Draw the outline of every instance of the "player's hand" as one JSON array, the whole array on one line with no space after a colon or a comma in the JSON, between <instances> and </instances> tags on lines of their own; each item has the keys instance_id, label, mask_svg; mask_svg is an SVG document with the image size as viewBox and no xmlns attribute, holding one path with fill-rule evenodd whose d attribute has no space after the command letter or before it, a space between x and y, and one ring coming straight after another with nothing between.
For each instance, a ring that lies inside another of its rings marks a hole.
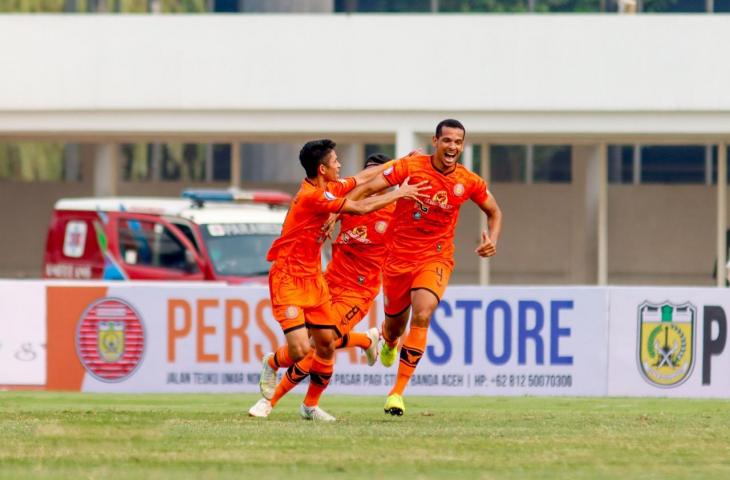
<instances>
[{"instance_id":1,"label":"player's hand","mask_svg":"<svg viewBox=\"0 0 730 480\"><path fill-rule=\"evenodd\" d=\"M481 234L481 244L475 249L475 253L481 257L485 257L483 258L494 256L496 253L496 244L492 242L485 229Z\"/></svg>"},{"instance_id":2,"label":"player's hand","mask_svg":"<svg viewBox=\"0 0 730 480\"><path fill-rule=\"evenodd\" d=\"M321 230L325 237L330 238L331 235L335 228L335 225L339 217L339 214L331 213L327 221L322 226Z\"/></svg>"},{"instance_id":3,"label":"player's hand","mask_svg":"<svg viewBox=\"0 0 730 480\"><path fill-rule=\"evenodd\" d=\"M421 200L429 198L429 196L423 191L429 188L428 181L424 180L416 184L409 184L410 177L407 177L401 184L398 190L399 196L412 199L420 203Z\"/></svg>"}]
</instances>

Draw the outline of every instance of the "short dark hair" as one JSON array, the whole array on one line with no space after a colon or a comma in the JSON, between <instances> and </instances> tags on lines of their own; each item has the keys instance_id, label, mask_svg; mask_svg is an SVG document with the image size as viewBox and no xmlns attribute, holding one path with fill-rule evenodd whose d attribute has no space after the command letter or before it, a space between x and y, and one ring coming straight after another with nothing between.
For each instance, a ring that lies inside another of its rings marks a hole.
<instances>
[{"instance_id":1,"label":"short dark hair","mask_svg":"<svg viewBox=\"0 0 730 480\"><path fill-rule=\"evenodd\" d=\"M381 165L391 160L390 157L382 153L375 153L368 156L363 167L366 168L373 166Z\"/></svg>"},{"instance_id":2,"label":"short dark hair","mask_svg":"<svg viewBox=\"0 0 730 480\"><path fill-rule=\"evenodd\" d=\"M331 151L336 147L336 143L329 139L319 139L305 143L301 149L299 155L300 162L304 168L308 178L314 178L317 176L318 166L323 163Z\"/></svg>"},{"instance_id":3,"label":"short dark hair","mask_svg":"<svg viewBox=\"0 0 730 480\"><path fill-rule=\"evenodd\" d=\"M463 125L460 121L453 119L445 119L438 123L436 128L435 135L438 139L442 135L442 131L443 127L446 127L459 129L466 133L465 129Z\"/></svg>"}]
</instances>

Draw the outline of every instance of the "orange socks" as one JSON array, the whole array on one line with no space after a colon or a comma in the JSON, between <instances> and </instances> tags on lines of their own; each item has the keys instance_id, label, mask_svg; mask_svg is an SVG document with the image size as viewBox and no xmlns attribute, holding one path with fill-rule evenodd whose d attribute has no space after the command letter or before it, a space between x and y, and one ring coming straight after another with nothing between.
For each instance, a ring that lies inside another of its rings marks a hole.
<instances>
[{"instance_id":1,"label":"orange socks","mask_svg":"<svg viewBox=\"0 0 730 480\"><path fill-rule=\"evenodd\" d=\"M338 339L336 343L336 348L338 349L352 347L359 347L363 349L369 348L371 341L367 334L358 332L351 332Z\"/></svg>"},{"instance_id":2,"label":"orange socks","mask_svg":"<svg viewBox=\"0 0 730 480\"><path fill-rule=\"evenodd\" d=\"M310 371L310 383L303 403L307 406L312 407L318 405L319 399L329 383L331 377L333 372L334 362L334 358L330 359L324 359L320 357L315 352Z\"/></svg>"},{"instance_id":3,"label":"orange socks","mask_svg":"<svg viewBox=\"0 0 730 480\"><path fill-rule=\"evenodd\" d=\"M409 331L400 351L400 360L395 384L389 395L394 394L402 395L412 375L426 348L428 328L412 326Z\"/></svg>"},{"instance_id":4,"label":"orange socks","mask_svg":"<svg viewBox=\"0 0 730 480\"><path fill-rule=\"evenodd\" d=\"M306 357L289 367L285 374L277 385L275 392L271 400L272 406L275 406L282 397L295 387L310 374L310 371L315 351L311 350Z\"/></svg>"},{"instance_id":5,"label":"orange socks","mask_svg":"<svg viewBox=\"0 0 730 480\"><path fill-rule=\"evenodd\" d=\"M280 368L288 368L294 363L289 355L288 346L285 344L277 349L272 357L270 357L268 362L270 367L274 370L278 370Z\"/></svg>"}]
</instances>

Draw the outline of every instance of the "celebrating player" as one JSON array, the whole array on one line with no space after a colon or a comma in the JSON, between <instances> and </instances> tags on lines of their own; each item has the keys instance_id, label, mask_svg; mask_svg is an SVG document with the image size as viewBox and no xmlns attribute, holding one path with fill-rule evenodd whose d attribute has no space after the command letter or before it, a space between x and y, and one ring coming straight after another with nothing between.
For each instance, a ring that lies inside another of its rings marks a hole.
<instances>
[{"instance_id":1,"label":"celebrating player","mask_svg":"<svg viewBox=\"0 0 730 480\"><path fill-rule=\"evenodd\" d=\"M474 252L481 257L494 256L501 229L502 212L483 179L457 163L464 147L465 129L458 120L449 119L439 122L432 140L434 155L414 155L397 160L392 167L358 189L366 192L377 191L386 186L401 184L410 177L415 182L427 181L429 198L425 200L400 199L397 203L389 233L388 255L383 270L384 305L386 318L381 331L384 342L380 353L381 363L387 367L395 363L397 343L404 332L410 316L410 328L402 344L396 381L385 402L384 411L393 415L403 415L405 411L403 392L425 350L430 319L444 293L453 269L454 235L460 207L467 199L472 200L488 217L488 230L481 233L481 242Z\"/></svg>"},{"instance_id":2,"label":"celebrating player","mask_svg":"<svg viewBox=\"0 0 730 480\"><path fill-rule=\"evenodd\" d=\"M332 299L332 309L338 321L338 328L343 336L336 341L336 348L359 347L366 352L369 366L377 361L379 333L374 327L366 333L350 332L367 314L380 289L382 264L386 256L385 237L395 202L383 208L365 215L342 215L340 233L333 243L333 255L325 275ZM286 344L275 352L266 355L262 360L263 366L260 383L262 396L270 401L270 408L274 407L282 397L309 375L313 356L312 351L303 359L291 365L285 364ZM384 164L391 159L381 153L368 156L365 165L365 169ZM268 416L270 409L261 399L249 411L250 416ZM276 385L276 372L277 368L287 368L285 376ZM325 420L335 420L331 416Z\"/></svg>"},{"instance_id":3,"label":"celebrating player","mask_svg":"<svg viewBox=\"0 0 730 480\"><path fill-rule=\"evenodd\" d=\"M329 420L335 419L318 407L318 399L329 382L333 369L336 338L343 336L338 327L337 315L332 309L330 292L321 270L321 249L324 238L322 227L332 213L366 214L384 207L401 198L421 198L427 182L409 184L407 178L398 190L360 200L347 199L342 196L358 185L372 179L387 167L381 166L364 170L353 177L338 181L340 167L335 150L335 143L327 139L307 142L300 151L300 161L307 175L293 201L282 228L282 234L273 244L266 258L273 263L269 275L270 294L274 318L279 322L286 338L287 348L278 350L274 361L280 365L290 365L304 358L310 350L310 335L314 344L314 351L309 369L310 387L299 412L304 419ZM267 416L272 406L264 397L248 412L254 416ZM266 414L255 415L258 411Z\"/></svg>"}]
</instances>

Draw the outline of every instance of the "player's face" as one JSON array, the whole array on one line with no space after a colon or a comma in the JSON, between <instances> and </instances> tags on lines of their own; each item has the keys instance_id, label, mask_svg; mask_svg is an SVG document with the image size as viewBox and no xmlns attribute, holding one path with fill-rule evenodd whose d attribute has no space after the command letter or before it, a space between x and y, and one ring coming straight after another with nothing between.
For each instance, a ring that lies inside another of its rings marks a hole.
<instances>
[{"instance_id":1,"label":"player's face","mask_svg":"<svg viewBox=\"0 0 730 480\"><path fill-rule=\"evenodd\" d=\"M432 141L434 152L434 159L437 167L445 169L450 169L454 167L458 160L464 148L464 131L460 129L451 127L443 127L439 137L433 136Z\"/></svg>"},{"instance_id":2,"label":"player's face","mask_svg":"<svg viewBox=\"0 0 730 480\"><path fill-rule=\"evenodd\" d=\"M338 160L335 150L332 150L326 158L324 163L320 165L320 172L326 181L335 181L339 179L339 173L341 166Z\"/></svg>"}]
</instances>

